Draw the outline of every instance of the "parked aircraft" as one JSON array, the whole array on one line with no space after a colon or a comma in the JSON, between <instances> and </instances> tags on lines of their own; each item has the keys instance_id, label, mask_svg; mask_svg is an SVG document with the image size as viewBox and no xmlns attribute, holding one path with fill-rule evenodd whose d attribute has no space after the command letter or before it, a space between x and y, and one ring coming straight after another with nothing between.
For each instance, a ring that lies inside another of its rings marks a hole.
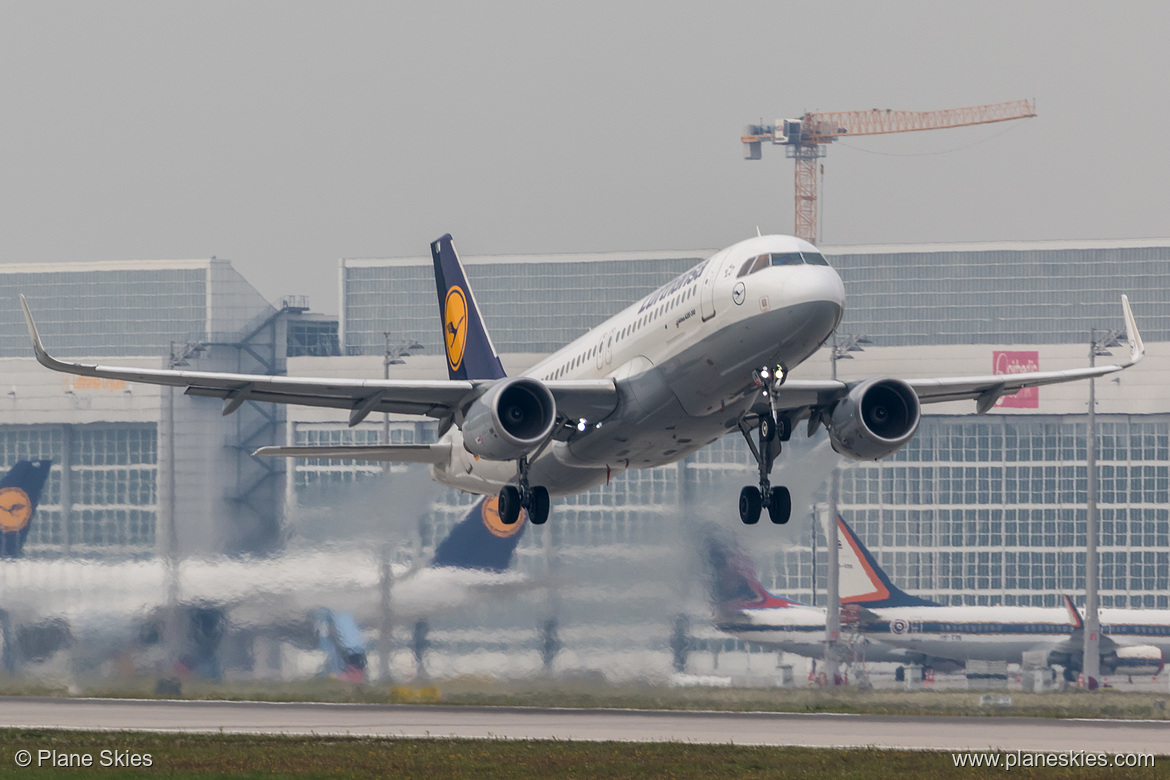
<instances>
[{"instance_id":1,"label":"parked aircraft","mask_svg":"<svg viewBox=\"0 0 1170 780\"><path fill-rule=\"evenodd\" d=\"M839 592L842 605L842 630L853 650L869 661L900 661L944 670L962 668L970 660L1022 663L1027 655L1064 668L1067 678L1074 681L1081 667L1083 648L1083 619L1068 595L1062 607L948 606L908 594L896 586L844 519L839 519ZM775 597L760 584L749 558L712 543L707 552L718 582L725 583L715 589L719 629L743 639L812 658L824 657L825 610ZM1102 608L1101 666L1106 674L1158 675L1170 650L1170 610Z\"/></svg>"},{"instance_id":2,"label":"parked aircraft","mask_svg":"<svg viewBox=\"0 0 1170 780\"><path fill-rule=\"evenodd\" d=\"M1046 666L1062 665L1069 680L1075 680L1083 662L1083 619L1067 594L1061 607L981 606L945 606L909 595L897 588L843 518L839 522L842 604L860 607L854 618L859 621L864 635L918 656L935 659L945 658L963 664L970 660L1023 662L1026 655L1043 658ZM1106 674L1157 675L1163 668L1165 655L1170 651L1170 610L1103 608L1099 612L1101 627L1101 670Z\"/></svg>"},{"instance_id":3,"label":"parked aircraft","mask_svg":"<svg viewBox=\"0 0 1170 780\"><path fill-rule=\"evenodd\" d=\"M551 496L570 495L606 482L617 472L672 463L738 429L758 464L759 481L742 489L738 506L743 523L756 523L765 507L774 523L786 523L792 510L789 490L769 483L773 463L797 422L807 421L809 435L825 424L836 452L854 459L875 460L891 454L910 441L919 424L920 404L972 399L980 413L1023 388L1099 376L1124 369L1141 359L1144 349L1126 297L1121 298L1131 354L1125 363L1060 371L931 379L874 378L852 382L790 379L790 373L819 349L841 321L845 304L843 282L815 247L797 238L771 235L748 239L719 252L601 324L516 377L506 377L448 233L431 244L449 376L448 380L423 381L311 378L110 367L57 360L44 350L26 300L22 304L37 358L45 367L73 374L183 387L189 395L223 398L226 415L248 400L347 409L351 427L375 412L415 414L439 419L440 440L432 444L260 448L256 454L430 463L435 481L467 492L499 496L501 519L508 524L525 508L534 523L546 522Z\"/></svg>"}]
</instances>

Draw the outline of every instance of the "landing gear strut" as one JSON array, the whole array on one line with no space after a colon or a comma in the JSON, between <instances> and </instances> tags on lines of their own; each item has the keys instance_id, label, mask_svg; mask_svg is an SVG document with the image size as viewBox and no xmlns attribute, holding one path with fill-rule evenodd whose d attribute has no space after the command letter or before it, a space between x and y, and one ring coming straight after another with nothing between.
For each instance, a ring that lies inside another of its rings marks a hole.
<instances>
[{"instance_id":1,"label":"landing gear strut","mask_svg":"<svg viewBox=\"0 0 1170 780\"><path fill-rule=\"evenodd\" d=\"M751 426L742 418L739 423L739 427L757 463L759 471L759 486L745 486L740 492L739 509L742 522L749 525L757 524L764 507L768 510L770 520L775 524L787 524L791 514L791 494L787 487L771 487L769 479L770 472L782 446L782 441L788 438L790 424L786 418L778 417L773 409L759 417L757 428L758 448L751 436ZM783 374L779 374L778 381L769 383L769 399L773 400L775 389L783 380Z\"/></svg>"},{"instance_id":2,"label":"landing gear strut","mask_svg":"<svg viewBox=\"0 0 1170 780\"><path fill-rule=\"evenodd\" d=\"M528 457L521 457L518 463L518 485L506 485L501 489L498 499L498 510L501 521L506 524L512 524L516 522L522 509L527 510L532 523L538 525L544 524L549 516L551 504L547 488L540 486L530 487L528 480Z\"/></svg>"}]
</instances>

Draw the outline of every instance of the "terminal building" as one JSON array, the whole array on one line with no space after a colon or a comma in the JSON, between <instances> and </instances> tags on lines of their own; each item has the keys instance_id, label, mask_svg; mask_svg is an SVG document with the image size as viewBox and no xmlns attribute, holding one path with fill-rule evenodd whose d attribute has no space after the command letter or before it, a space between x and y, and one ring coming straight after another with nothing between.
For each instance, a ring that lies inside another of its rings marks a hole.
<instances>
[{"instance_id":1,"label":"terminal building","mask_svg":"<svg viewBox=\"0 0 1170 780\"><path fill-rule=\"evenodd\" d=\"M268 405L246 404L234 417L222 417L218 400L186 397L167 388L58 374L44 369L30 357L30 342L17 294L24 294L35 314L42 337L54 354L68 359L156 368L176 367L269 374L284 373L289 355L339 354L336 320L309 314L303 300L291 299L271 305L223 259L184 261L89 262L0 265L0 285L7 303L0 317L0 363L4 370L0 402L0 451L5 469L21 458L49 458L54 465L25 549L30 556L125 559L171 552L182 555L263 553L278 549L283 541L285 464L250 457L256 446L284 441L285 410Z\"/></svg>"},{"instance_id":2,"label":"terminal building","mask_svg":"<svg viewBox=\"0 0 1170 780\"><path fill-rule=\"evenodd\" d=\"M374 415L353 429L337 411L247 403L233 416L221 417L221 403L146 385L123 385L50 373L33 361L16 294L27 295L49 350L64 357L134 365L277 374L410 378L445 376L429 257L341 260L338 318L313 314L301 299L269 303L224 260L2 265L0 278L10 304L0 313L0 452L4 467L23 457L48 457L56 464L26 550L30 556L120 558L167 554L264 554L345 528L345 514L404 514L423 548L433 544L475 499L431 484L418 467L320 460L260 460L249 455L259 445L427 441L436 435L432 421ZM826 248L824 253L845 281L848 304L840 334L865 335L870 343L837 366L840 378L985 374L1018 366L1058 369L1088 364L1089 329L1122 328L1120 294L1128 293L1148 351L1144 363L1098 382L1102 606L1170 608L1170 398L1166 362L1170 339L1170 240ZM1087 384L1082 381L1008 397L987 415L976 415L972 402L927 406L916 438L893 458L873 463L843 463L840 510L906 590L947 603L1045 605L1083 589L1086 487L1085 457ZM740 527L734 498L742 485L754 482L754 467L742 438L729 436L678 465L628 473L580 496L555 501L550 524L525 533L519 565L535 573L549 567L551 548L566 556L672 545L681 524L714 523L736 533L756 557L765 585L791 598L824 603L824 538L808 506L796 508L788 526ZM519 371L714 252L713 250L466 257L467 273L506 369ZM819 485L827 467L806 476L801 464L831 462L799 428L778 463L772 482L784 485L786 472ZM702 596L696 569L684 565L665 590ZM814 379L829 376L828 350L822 350L794 375Z\"/></svg>"}]
</instances>

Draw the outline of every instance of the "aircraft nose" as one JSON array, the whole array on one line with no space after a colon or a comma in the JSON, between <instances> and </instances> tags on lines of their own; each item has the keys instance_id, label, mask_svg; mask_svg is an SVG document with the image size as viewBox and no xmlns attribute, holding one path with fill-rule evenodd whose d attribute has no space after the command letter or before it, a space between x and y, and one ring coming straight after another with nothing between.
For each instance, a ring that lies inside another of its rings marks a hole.
<instances>
[{"instance_id":1,"label":"aircraft nose","mask_svg":"<svg viewBox=\"0 0 1170 780\"><path fill-rule=\"evenodd\" d=\"M818 266L804 266L786 280L784 291L785 299L793 303L819 302L827 304L837 311L837 321L844 312L845 296L843 281L833 268Z\"/></svg>"}]
</instances>

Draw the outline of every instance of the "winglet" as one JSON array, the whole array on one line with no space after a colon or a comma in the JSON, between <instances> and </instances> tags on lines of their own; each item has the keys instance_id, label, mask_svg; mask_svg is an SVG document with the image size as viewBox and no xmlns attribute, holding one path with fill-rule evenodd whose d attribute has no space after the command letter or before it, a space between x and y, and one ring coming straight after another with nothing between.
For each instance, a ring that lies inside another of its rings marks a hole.
<instances>
[{"instance_id":1,"label":"winglet","mask_svg":"<svg viewBox=\"0 0 1170 780\"><path fill-rule=\"evenodd\" d=\"M36 358L41 365L55 371L84 376L97 376L98 367L94 365L62 361L50 355L44 347L26 299L23 294L19 294L20 300L27 326L34 350Z\"/></svg>"},{"instance_id":2,"label":"winglet","mask_svg":"<svg viewBox=\"0 0 1170 780\"><path fill-rule=\"evenodd\" d=\"M19 296L28 331L33 344L34 351L38 360L41 364L52 368L53 361L44 348L25 296L21 293Z\"/></svg>"},{"instance_id":3,"label":"winglet","mask_svg":"<svg viewBox=\"0 0 1170 780\"><path fill-rule=\"evenodd\" d=\"M1143 358L1145 349L1132 312L1127 295L1122 294L1122 300L1127 339L1130 347L1130 354L1128 362L1124 364L1124 368L1133 365Z\"/></svg>"},{"instance_id":4,"label":"winglet","mask_svg":"<svg viewBox=\"0 0 1170 780\"><path fill-rule=\"evenodd\" d=\"M1065 594L1063 598L1070 617L1070 620L1075 630L1083 629L1084 623L1079 611L1069 595Z\"/></svg>"}]
</instances>

